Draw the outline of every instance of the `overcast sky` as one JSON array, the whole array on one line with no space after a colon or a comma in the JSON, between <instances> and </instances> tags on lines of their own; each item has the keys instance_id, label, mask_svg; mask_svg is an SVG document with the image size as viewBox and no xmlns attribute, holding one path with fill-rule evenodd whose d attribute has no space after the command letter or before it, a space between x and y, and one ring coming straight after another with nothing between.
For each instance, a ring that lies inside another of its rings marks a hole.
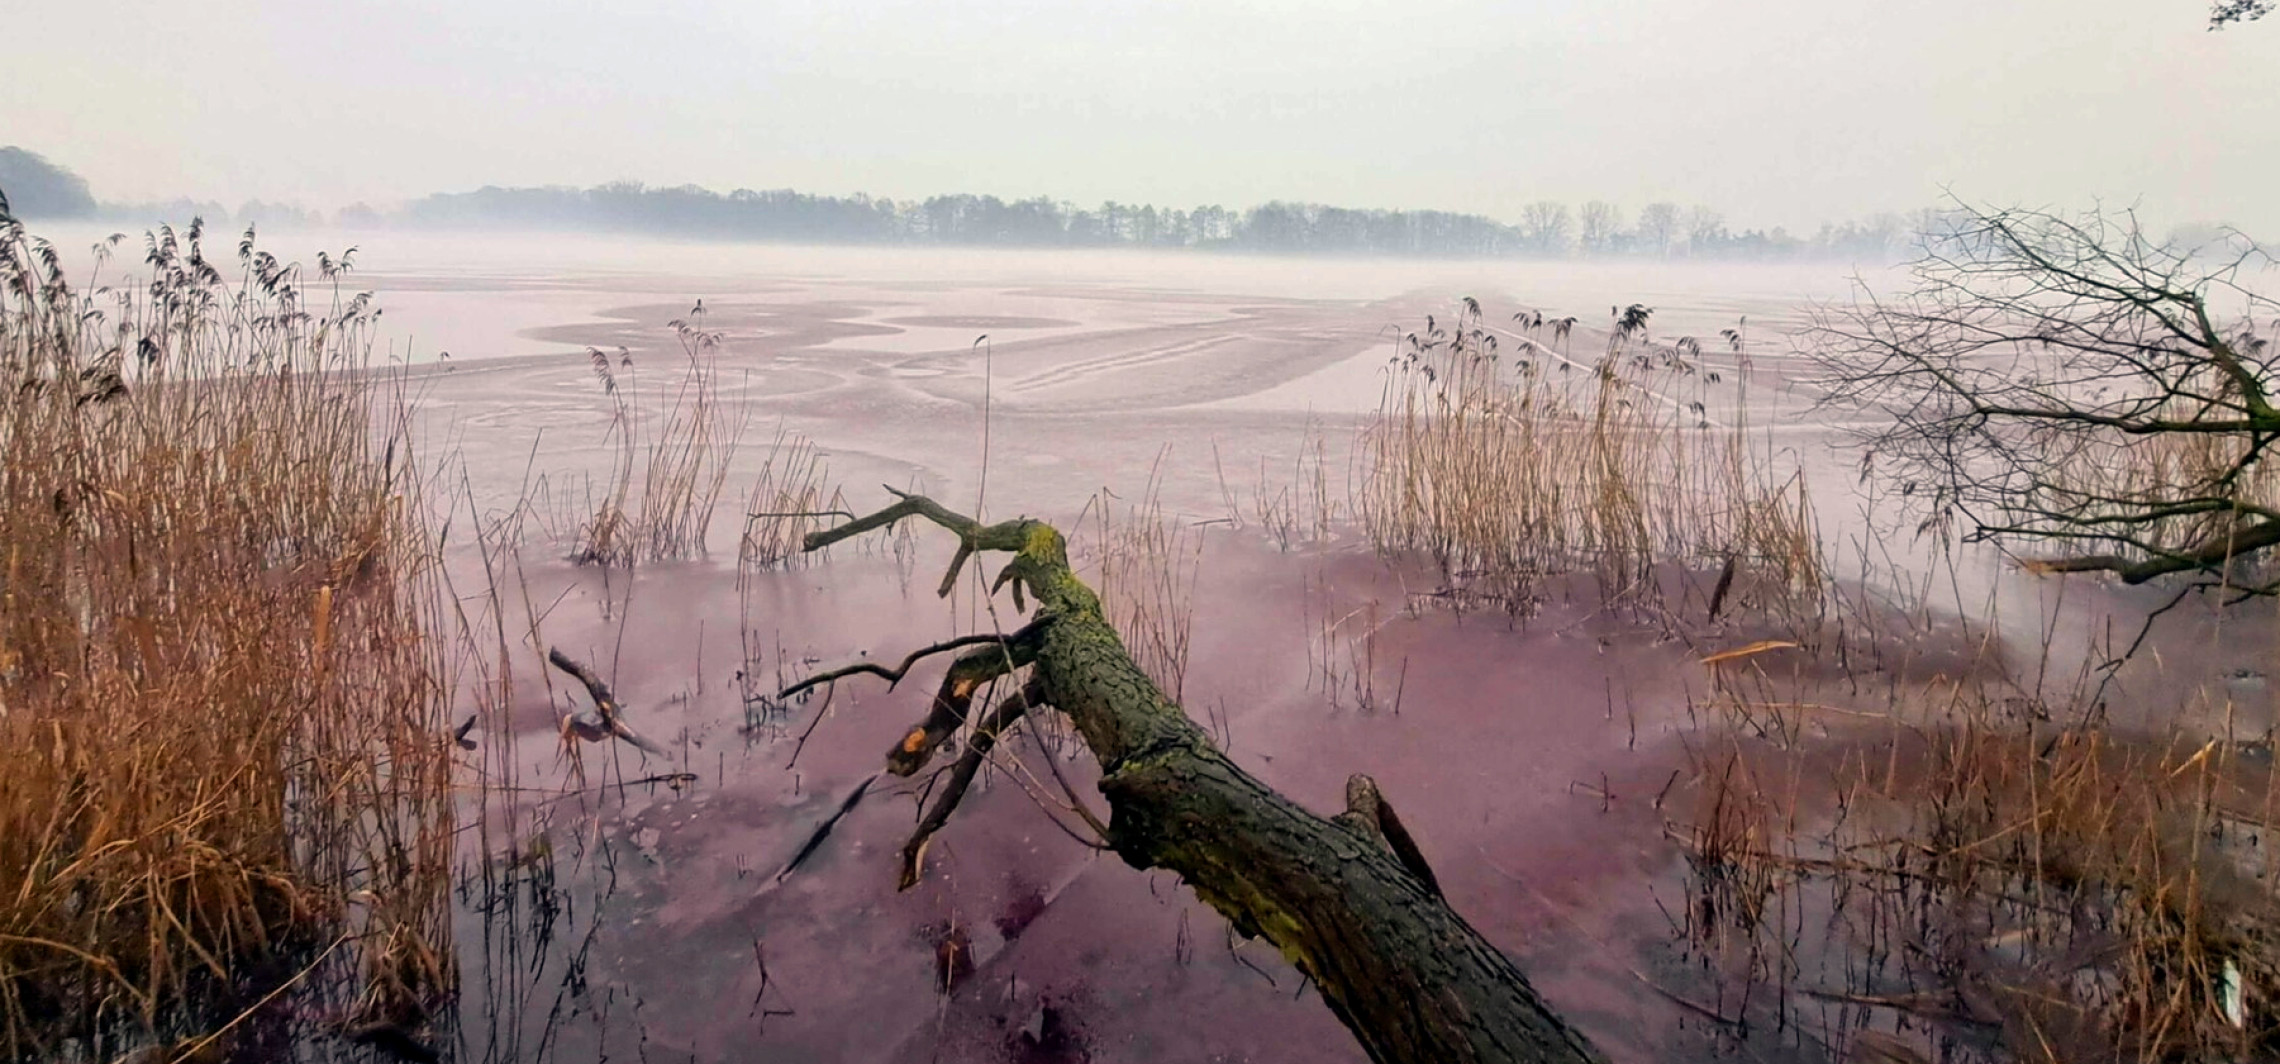
<instances>
[{"instance_id":1,"label":"overcast sky","mask_svg":"<svg viewBox=\"0 0 2280 1064\"><path fill-rule=\"evenodd\" d=\"M22 0L1 19L0 137L79 170L104 200L277 198L325 209L495 184L590 184L617 179L908 197L948 191L1182 205L1300 199L1348 205L1472 210L1512 220L1530 200L1708 203L1739 225L1793 227L1933 203L1946 187L1973 201L2071 206L2138 203L2158 223L2214 218L2280 234L2280 19L2207 33L2205 0L1559 0L1348 2L1333 0L653 0L603 5L572 0Z\"/></svg>"}]
</instances>

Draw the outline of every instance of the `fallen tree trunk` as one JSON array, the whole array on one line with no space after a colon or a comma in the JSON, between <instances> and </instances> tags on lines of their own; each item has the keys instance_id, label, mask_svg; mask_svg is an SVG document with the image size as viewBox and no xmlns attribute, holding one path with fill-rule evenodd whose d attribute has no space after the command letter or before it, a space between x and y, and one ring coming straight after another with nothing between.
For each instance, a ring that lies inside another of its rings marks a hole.
<instances>
[{"instance_id":1,"label":"fallen tree trunk","mask_svg":"<svg viewBox=\"0 0 2280 1064\"><path fill-rule=\"evenodd\" d=\"M1234 765L1131 660L1091 589L1071 572L1062 535L1047 523L1023 519L983 526L922 496L897 494L900 502L804 540L809 551L916 516L956 533L961 544L940 589L947 595L967 560L986 551L1013 555L994 585L1037 602L1033 622L1003 637L958 639L915 654L897 671L863 665L816 676L785 691L786 695L861 671L899 681L915 659L934 650L961 649L927 715L888 756L889 771L911 775L965 722L974 696L993 680L1031 666L1030 678L1007 703L992 711L904 853L903 886L916 882L927 838L946 821L997 734L1024 715L1050 707L1068 716L1101 766L1099 788L1111 808L1106 841L1133 868L1173 870L1241 932L1267 939L1319 987L1323 999L1375 1061L1445 1064L1497 1061L1578 1062L1599 1060L1594 1048L1547 1007L1514 964L1447 905L1415 844L1367 776L1350 780L1347 811L1327 820L1301 808Z\"/></svg>"}]
</instances>

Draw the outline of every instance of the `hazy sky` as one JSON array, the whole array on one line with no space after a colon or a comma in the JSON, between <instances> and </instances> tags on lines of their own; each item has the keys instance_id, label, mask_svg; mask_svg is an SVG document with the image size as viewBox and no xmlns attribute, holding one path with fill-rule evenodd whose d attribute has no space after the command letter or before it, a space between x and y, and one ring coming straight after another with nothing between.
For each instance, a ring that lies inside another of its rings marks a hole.
<instances>
[{"instance_id":1,"label":"hazy sky","mask_svg":"<svg viewBox=\"0 0 2280 1064\"><path fill-rule=\"evenodd\" d=\"M1352 205L1470 210L1511 219L1532 199L1707 202L1739 226L1793 226L1927 204L1947 187L1976 202L2139 203L2154 220L2221 219L2280 234L2280 17L2210 34L2204 0L1520 0L1056 2L1037 0L651 0L604 5L571 0L18 0L1 20L0 136L81 171L105 200L282 198L325 209L494 184L591 184L615 179L910 197L949 190L1182 205L1300 199Z\"/></svg>"}]
</instances>

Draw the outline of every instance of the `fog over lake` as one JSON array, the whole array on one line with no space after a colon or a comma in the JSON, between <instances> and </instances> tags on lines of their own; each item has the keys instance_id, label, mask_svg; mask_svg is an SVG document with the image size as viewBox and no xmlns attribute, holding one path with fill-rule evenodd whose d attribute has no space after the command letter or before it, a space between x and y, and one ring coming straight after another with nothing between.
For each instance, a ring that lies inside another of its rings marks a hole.
<instances>
[{"instance_id":1,"label":"fog over lake","mask_svg":"<svg viewBox=\"0 0 2280 1064\"><path fill-rule=\"evenodd\" d=\"M2003 1064L2274 1059L2280 1046L2280 267L2257 238L2280 239L2280 0L1924 0L1910 4L1269 0L774 0L25 3L0 30L0 1035L0 1064L815 1062L819 1064L1726 1064Z\"/></svg>"}]
</instances>

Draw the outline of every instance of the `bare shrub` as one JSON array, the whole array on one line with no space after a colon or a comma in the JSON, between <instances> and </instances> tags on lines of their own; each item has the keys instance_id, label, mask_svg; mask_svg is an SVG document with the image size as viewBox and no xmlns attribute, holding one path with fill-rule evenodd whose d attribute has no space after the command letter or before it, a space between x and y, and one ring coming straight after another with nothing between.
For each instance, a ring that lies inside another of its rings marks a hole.
<instances>
[{"instance_id":1,"label":"bare shrub","mask_svg":"<svg viewBox=\"0 0 2280 1064\"><path fill-rule=\"evenodd\" d=\"M2268 398L2280 349L2258 332L2255 315L2280 312L2280 305L2241 286L2241 271L2260 254L2253 246L2183 250L2147 240L2131 216L1964 209L1945 231L1929 234L1911 292L1888 299L1864 290L1852 304L1822 312L1808 337L1825 370L1830 402L1869 408L1879 426L1867 436L1870 462L1926 506L1926 526L1962 525L1965 536L2036 554L2032 566L2051 572L2107 571L2132 584L2181 573L2197 584L2271 595L2280 584L2246 563L2280 541L2280 496L2264 458L2280 432L2280 415Z\"/></svg>"}]
</instances>

